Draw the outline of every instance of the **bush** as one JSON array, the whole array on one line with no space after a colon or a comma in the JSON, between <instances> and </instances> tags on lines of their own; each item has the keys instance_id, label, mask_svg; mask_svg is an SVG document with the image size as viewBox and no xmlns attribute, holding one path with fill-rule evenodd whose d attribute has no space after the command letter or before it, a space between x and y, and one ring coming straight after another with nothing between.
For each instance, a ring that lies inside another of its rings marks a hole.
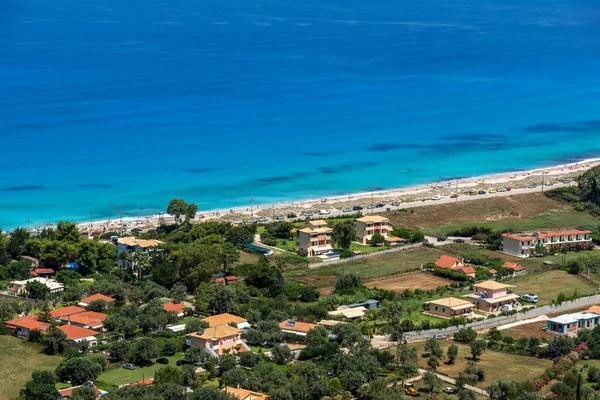
<instances>
[{"instance_id":1,"label":"bush","mask_svg":"<svg viewBox=\"0 0 600 400\"><path fill-rule=\"evenodd\" d=\"M349 273L351 274L346 274L342 276L336 281L335 286L336 291L347 289L355 288L363 286L362 278L355 274Z\"/></svg>"},{"instance_id":2,"label":"bush","mask_svg":"<svg viewBox=\"0 0 600 400\"><path fill-rule=\"evenodd\" d=\"M469 343L476 339L477 335L476 331L469 327L470 328L463 328L458 331L454 334L454 340L457 342L465 343Z\"/></svg>"},{"instance_id":3,"label":"bush","mask_svg":"<svg viewBox=\"0 0 600 400\"><path fill-rule=\"evenodd\" d=\"M166 340L163 346L163 350L162 352L164 356L173 356L177 351L177 345L174 341L170 340Z\"/></svg>"}]
</instances>

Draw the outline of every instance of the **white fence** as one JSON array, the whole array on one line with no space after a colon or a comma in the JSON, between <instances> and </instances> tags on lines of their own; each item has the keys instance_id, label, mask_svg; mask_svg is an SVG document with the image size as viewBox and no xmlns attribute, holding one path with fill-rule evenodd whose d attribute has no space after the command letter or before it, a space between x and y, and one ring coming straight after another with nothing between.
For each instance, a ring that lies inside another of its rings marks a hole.
<instances>
[{"instance_id":1,"label":"white fence","mask_svg":"<svg viewBox=\"0 0 600 400\"><path fill-rule=\"evenodd\" d=\"M331 261L324 263L312 263L307 266L311 269L319 268L324 265L336 264L359 260L363 259L397 252L414 248L418 248L424 245L421 243L417 243L409 245L395 247L388 249L366 254L362 254L346 258L340 258L339 260Z\"/></svg>"},{"instance_id":2,"label":"white fence","mask_svg":"<svg viewBox=\"0 0 600 400\"><path fill-rule=\"evenodd\" d=\"M600 302L600 295L594 295L553 305L548 305L534 308L529 311L508 316L501 316L493 318L474 322L459 326L421 331L408 332L405 337L409 341L432 338L436 335L442 335L451 336L462 328L470 327L476 330L483 330L524 320L534 318L541 315L583 307L594 305Z\"/></svg>"}]
</instances>

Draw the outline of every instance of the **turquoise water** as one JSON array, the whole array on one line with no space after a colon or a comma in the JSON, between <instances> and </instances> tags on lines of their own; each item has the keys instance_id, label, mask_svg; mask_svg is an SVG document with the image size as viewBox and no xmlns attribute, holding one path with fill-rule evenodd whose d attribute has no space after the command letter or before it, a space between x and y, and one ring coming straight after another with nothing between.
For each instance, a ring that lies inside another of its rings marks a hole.
<instances>
[{"instance_id":1,"label":"turquoise water","mask_svg":"<svg viewBox=\"0 0 600 400\"><path fill-rule=\"evenodd\" d=\"M251 197L261 203L410 185L449 178L556 164L600 154L600 3L586 0L433 0L426 2L402 0L340 1L165 1L125 2L113 0L4 0L0 6L0 225L10 228L30 221L82 220L115 217L121 209L125 215L144 215L162 210L172 197L183 197L205 209L248 204Z\"/></svg>"}]
</instances>

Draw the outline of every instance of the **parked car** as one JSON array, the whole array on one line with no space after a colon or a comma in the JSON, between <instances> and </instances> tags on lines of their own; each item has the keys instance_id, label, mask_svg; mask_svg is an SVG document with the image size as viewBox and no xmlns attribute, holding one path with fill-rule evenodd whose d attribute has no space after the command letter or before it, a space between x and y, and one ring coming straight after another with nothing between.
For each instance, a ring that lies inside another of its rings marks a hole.
<instances>
[{"instance_id":1,"label":"parked car","mask_svg":"<svg viewBox=\"0 0 600 400\"><path fill-rule=\"evenodd\" d=\"M523 295L522 296L522 300L532 303L537 303L538 301L538 296L534 294L530 293L527 294Z\"/></svg>"},{"instance_id":2,"label":"parked car","mask_svg":"<svg viewBox=\"0 0 600 400\"><path fill-rule=\"evenodd\" d=\"M377 205L376 203L376 208L380 208L384 207L384 204L382 203L378 203Z\"/></svg>"},{"instance_id":3,"label":"parked car","mask_svg":"<svg viewBox=\"0 0 600 400\"><path fill-rule=\"evenodd\" d=\"M330 210L326 209L323 209L319 211L319 215L327 215L331 213Z\"/></svg>"},{"instance_id":4,"label":"parked car","mask_svg":"<svg viewBox=\"0 0 600 400\"><path fill-rule=\"evenodd\" d=\"M156 361L156 363L163 364L169 364L169 360L167 358L163 357L162 358L158 358Z\"/></svg>"},{"instance_id":5,"label":"parked car","mask_svg":"<svg viewBox=\"0 0 600 400\"><path fill-rule=\"evenodd\" d=\"M505 187L506 191L510 191L513 189L510 187L506 187L506 189Z\"/></svg>"},{"instance_id":6,"label":"parked car","mask_svg":"<svg viewBox=\"0 0 600 400\"><path fill-rule=\"evenodd\" d=\"M307 217L311 217L315 214L314 213L309 211L310 212L308 212L304 215Z\"/></svg>"},{"instance_id":7,"label":"parked car","mask_svg":"<svg viewBox=\"0 0 600 400\"><path fill-rule=\"evenodd\" d=\"M200 360L196 360L198 361L194 361L193 364L192 362L193 366L202 366L204 363L204 361Z\"/></svg>"},{"instance_id":8,"label":"parked car","mask_svg":"<svg viewBox=\"0 0 600 400\"><path fill-rule=\"evenodd\" d=\"M391 206L396 206L394 207L400 206L401 203L397 201L394 202L393 203L392 201Z\"/></svg>"},{"instance_id":9,"label":"parked car","mask_svg":"<svg viewBox=\"0 0 600 400\"><path fill-rule=\"evenodd\" d=\"M176 363L177 366L182 366L187 364L191 364L191 362L186 360L180 359L181 360L177 360Z\"/></svg>"},{"instance_id":10,"label":"parked car","mask_svg":"<svg viewBox=\"0 0 600 400\"><path fill-rule=\"evenodd\" d=\"M352 212L353 210L352 208L348 207L345 208L344 207L342 211L345 212Z\"/></svg>"},{"instance_id":11,"label":"parked car","mask_svg":"<svg viewBox=\"0 0 600 400\"><path fill-rule=\"evenodd\" d=\"M529 189L536 188L537 186L537 184L531 184L526 187Z\"/></svg>"},{"instance_id":12,"label":"parked car","mask_svg":"<svg viewBox=\"0 0 600 400\"><path fill-rule=\"evenodd\" d=\"M371 204L367 206L367 209L374 209L375 207L375 205L373 204Z\"/></svg>"},{"instance_id":13,"label":"parked car","mask_svg":"<svg viewBox=\"0 0 600 400\"><path fill-rule=\"evenodd\" d=\"M495 193L498 191L494 188L490 188L492 189L488 189L488 193Z\"/></svg>"},{"instance_id":14,"label":"parked car","mask_svg":"<svg viewBox=\"0 0 600 400\"><path fill-rule=\"evenodd\" d=\"M548 186L553 186L554 184L554 182L552 181L550 181L545 184Z\"/></svg>"},{"instance_id":15,"label":"parked car","mask_svg":"<svg viewBox=\"0 0 600 400\"><path fill-rule=\"evenodd\" d=\"M478 193L478 195L485 195L486 193L487 192L483 190L479 190Z\"/></svg>"},{"instance_id":16,"label":"parked car","mask_svg":"<svg viewBox=\"0 0 600 400\"><path fill-rule=\"evenodd\" d=\"M503 188L505 187L501 188L498 188L497 191L500 192L506 192L507 190L507 188Z\"/></svg>"},{"instance_id":17,"label":"parked car","mask_svg":"<svg viewBox=\"0 0 600 400\"><path fill-rule=\"evenodd\" d=\"M291 213L287 215L287 218L292 219L297 218L297 214Z\"/></svg>"},{"instance_id":18,"label":"parked car","mask_svg":"<svg viewBox=\"0 0 600 400\"><path fill-rule=\"evenodd\" d=\"M269 218L265 217L262 217L258 219L258 222L263 223L265 223L269 221Z\"/></svg>"},{"instance_id":19,"label":"parked car","mask_svg":"<svg viewBox=\"0 0 600 400\"><path fill-rule=\"evenodd\" d=\"M570 184L571 182L571 180L570 179L567 179L563 180L563 183L566 184Z\"/></svg>"},{"instance_id":20,"label":"parked car","mask_svg":"<svg viewBox=\"0 0 600 400\"><path fill-rule=\"evenodd\" d=\"M132 363L128 363L124 365L123 368L130 370L134 370L135 369L135 365Z\"/></svg>"},{"instance_id":21,"label":"parked car","mask_svg":"<svg viewBox=\"0 0 600 400\"><path fill-rule=\"evenodd\" d=\"M352 210L355 211L359 211L363 209L363 207L356 205L352 207Z\"/></svg>"},{"instance_id":22,"label":"parked car","mask_svg":"<svg viewBox=\"0 0 600 400\"><path fill-rule=\"evenodd\" d=\"M436 195L432 197L432 200L438 201L436 200L441 200L442 197L438 195Z\"/></svg>"},{"instance_id":23,"label":"parked car","mask_svg":"<svg viewBox=\"0 0 600 400\"><path fill-rule=\"evenodd\" d=\"M459 195L455 193L451 195L450 198L458 198L459 196Z\"/></svg>"},{"instance_id":24,"label":"parked car","mask_svg":"<svg viewBox=\"0 0 600 400\"><path fill-rule=\"evenodd\" d=\"M438 340L444 340L448 338L446 336L441 334L436 334L438 335L434 335L434 338Z\"/></svg>"},{"instance_id":25,"label":"parked car","mask_svg":"<svg viewBox=\"0 0 600 400\"><path fill-rule=\"evenodd\" d=\"M474 195L478 195L478 192L476 191L471 191L470 190L469 195L474 196Z\"/></svg>"},{"instance_id":26,"label":"parked car","mask_svg":"<svg viewBox=\"0 0 600 400\"><path fill-rule=\"evenodd\" d=\"M437 241L440 242L446 241L446 238L442 236L438 236L440 237L437 237Z\"/></svg>"},{"instance_id":27,"label":"parked car","mask_svg":"<svg viewBox=\"0 0 600 400\"><path fill-rule=\"evenodd\" d=\"M243 223L243 220L241 219L237 219L233 221L235 224L239 224L238 225Z\"/></svg>"},{"instance_id":28,"label":"parked car","mask_svg":"<svg viewBox=\"0 0 600 400\"><path fill-rule=\"evenodd\" d=\"M448 394L454 394L458 393L459 390L457 388L449 387L445 387L441 390L445 393Z\"/></svg>"},{"instance_id":29,"label":"parked car","mask_svg":"<svg viewBox=\"0 0 600 400\"><path fill-rule=\"evenodd\" d=\"M285 216L283 215L278 215L277 217L276 215L276 220L279 221L285 220Z\"/></svg>"},{"instance_id":30,"label":"parked car","mask_svg":"<svg viewBox=\"0 0 600 400\"><path fill-rule=\"evenodd\" d=\"M458 239L454 239L454 243L465 243L465 239L459 238Z\"/></svg>"},{"instance_id":31,"label":"parked car","mask_svg":"<svg viewBox=\"0 0 600 400\"><path fill-rule=\"evenodd\" d=\"M509 304L505 304L501 307L501 311L506 312L512 311L513 310L513 306Z\"/></svg>"},{"instance_id":32,"label":"parked car","mask_svg":"<svg viewBox=\"0 0 600 400\"><path fill-rule=\"evenodd\" d=\"M255 223L258 221L254 218L251 218L246 221L246 222L250 224Z\"/></svg>"}]
</instances>

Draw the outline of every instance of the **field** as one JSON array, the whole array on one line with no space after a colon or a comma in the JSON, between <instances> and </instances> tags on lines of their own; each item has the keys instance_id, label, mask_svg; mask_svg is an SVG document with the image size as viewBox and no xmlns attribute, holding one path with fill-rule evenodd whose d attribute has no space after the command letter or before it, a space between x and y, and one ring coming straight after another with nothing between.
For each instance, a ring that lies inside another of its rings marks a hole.
<instances>
[{"instance_id":1,"label":"field","mask_svg":"<svg viewBox=\"0 0 600 400\"><path fill-rule=\"evenodd\" d=\"M520 325L501 331L503 335L508 335L516 339L537 337L535 338L545 338L551 341L555 336L543 330L547 325L545 321L544 321Z\"/></svg>"},{"instance_id":2,"label":"field","mask_svg":"<svg viewBox=\"0 0 600 400\"><path fill-rule=\"evenodd\" d=\"M153 378L156 370L164 367L165 365L153 363L152 365L145 367L136 366L135 370L128 370L121 367L116 368L105 371L99 376L97 381L99 387L109 391L115 387L134 382L147 378ZM183 358L184 354L181 352L169 357L165 357L170 360L168 365L175 366L176 361Z\"/></svg>"},{"instance_id":3,"label":"field","mask_svg":"<svg viewBox=\"0 0 600 400\"><path fill-rule=\"evenodd\" d=\"M569 206L548 198L539 192L530 194L515 195L462 202L451 204L442 204L413 208L411 212L395 211L386 214L393 226L397 225L412 228L419 228L431 234L445 234L452 230L471 225L483 225L499 229L521 230L559 227L580 226L596 229L598 225L597 219L585 212L578 212Z\"/></svg>"},{"instance_id":4,"label":"field","mask_svg":"<svg viewBox=\"0 0 600 400\"><path fill-rule=\"evenodd\" d=\"M18 396L20 390L31 377L31 373L35 370L54 370L63 358L58 356L50 356L40 353L38 347L32 344L16 338L12 336L0 336L0 371L0 400L5 400L12 399Z\"/></svg>"},{"instance_id":5,"label":"field","mask_svg":"<svg viewBox=\"0 0 600 400\"><path fill-rule=\"evenodd\" d=\"M486 380L477 386L484 387L490 383L501 380L512 381L529 381L537 378L553 363L549 360L543 359L487 350L476 363L476 366L484 368ZM465 369L471 356L469 346L459 343L455 343L459 348L459 355L454 365L448 365L443 363L438 367L437 372L448 376L454 378ZM425 342L415 343L419 357L419 366L422 368L427 368L427 358L422 357ZM447 347L454 342L448 341L440 341L442 349L446 352ZM395 347L393 350L395 355Z\"/></svg>"},{"instance_id":6,"label":"field","mask_svg":"<svg viewBox=\"0 0 600 400\"><path fill-rule=\"evenodd\" d=\"M508 280L504 283L515 285L514 292L520 294L533 293L537 295L539 299L537 304L542 305L551 304L552 300L557 298L560 292L564 293L568 297L577 292L579 298L581 297L598 293L598 289L589 283L579 277L560 270L552 270L543 272L536 272Z\"/></svg>"},{"instance_id":7,"label":"field","mask_svg":"<svg viewBox=\"0 0 600 400\"><path fill-rule=\"evenodd\" d=\"M364 284L370 288L376 287L382 289L394 291L402 291L406 289L415 290L413 289L420 288L424 290L436 289L437 287L453 283L451 280L444 278L435 276L429 273L423 272L411 274L389 278L371 281Z\"/></svg>"}]
</instances>

